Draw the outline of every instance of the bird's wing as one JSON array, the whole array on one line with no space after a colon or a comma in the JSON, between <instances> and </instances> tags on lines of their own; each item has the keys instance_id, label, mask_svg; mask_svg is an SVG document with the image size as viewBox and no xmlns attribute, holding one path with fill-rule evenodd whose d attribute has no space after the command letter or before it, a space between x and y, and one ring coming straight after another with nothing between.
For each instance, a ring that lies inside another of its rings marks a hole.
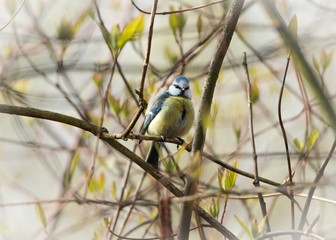
<instances>
[{"instance_id":1,"label":"bird's wing","mask_svg":"<svg viewBox=\"0 0 336 240\"><path fill-rule=\"evenodd\" d=\"M141 134L145 134L145 133L147 130L150 123L161 110L164 103L166 99L170 96L168 92L165 89L164 91L160 91L157 96L153 99L153 101L149 107L149 110L146 111L146 118L143 126L141 130Z\"/></svg>"}]
</instances>

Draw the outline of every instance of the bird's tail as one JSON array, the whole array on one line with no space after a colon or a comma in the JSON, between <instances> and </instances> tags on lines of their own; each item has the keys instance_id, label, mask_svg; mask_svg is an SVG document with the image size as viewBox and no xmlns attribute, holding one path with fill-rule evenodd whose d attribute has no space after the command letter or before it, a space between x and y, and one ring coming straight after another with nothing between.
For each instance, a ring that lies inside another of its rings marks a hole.
<instances>
[{"instance_id":1,"label":"bird's tail","mask_svg":"<svg viewBox=\"0 0 336 240\"><path fill-rule=\"evenodd\" d=\"M159 162L158 164L159 156L159 151L158 153L159 144L155 142L152 142L149 149L146 159L146 162L152 165L154 168L158 169L158 168Z\"/></svg>"}]
</instances>

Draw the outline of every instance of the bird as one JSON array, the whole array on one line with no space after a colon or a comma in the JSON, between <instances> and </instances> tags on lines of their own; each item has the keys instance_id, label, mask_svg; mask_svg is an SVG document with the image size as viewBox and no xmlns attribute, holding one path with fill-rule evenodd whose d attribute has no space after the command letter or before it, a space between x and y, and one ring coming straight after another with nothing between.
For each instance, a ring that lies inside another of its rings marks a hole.
<instances>
[{"instance_id":1,"label":"bird","mask_svg":"<svg viewBox=\"0 0 336 240\"><path fill-rule=\"evenodd\" d=\"M169 87L168 90L162 89L159 92L149 103L146 111L144 124L140 132L143 136L146 132L151 135L160 135L163 140L166 138L179 138L188 133L192 126L194 121L194 108L191 100L192 96L189 85L190 81L187 77L181 75L175 78L173 82ZM155 168L158 169L159 151L160 143L153 141L150 146L148 153L146 157L146 162L150 164Z\"/></svg>"}]
</instances>

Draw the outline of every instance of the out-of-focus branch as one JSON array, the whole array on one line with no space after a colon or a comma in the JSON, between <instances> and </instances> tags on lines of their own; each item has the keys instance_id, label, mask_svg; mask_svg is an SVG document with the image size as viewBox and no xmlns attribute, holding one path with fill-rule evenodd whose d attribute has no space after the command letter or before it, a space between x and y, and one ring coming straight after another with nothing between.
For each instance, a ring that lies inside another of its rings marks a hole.
<instances>
[{"instance_id":1,"label":"out-of-focus branch","mask_svg":"<svg viewBox=\"0 0 336 240\"><path fill-rule=\"evenodd\" d=\"M254 170L254 178L253 185L256 187L260 187L260 183L258 169L258 165L256 149L255 142L254 132L253 115L253 111L251 95L251 91L252 91L247 62L246 52L244 52L243 65L246 73L247 81L247 96L249 111L249 132L251 141L252 151ZM271 231L267 213L266 204L263 197L261 192L258 192L257 194L262 213L266 221L265 220L266 231L269 232Z\"/></svg>"},{"instance_id":2,"label":"out-of-focus branch","mask_svg":"<svg viewBox=\"0 0 336 240\"><path fill-rule=\"evenodd\" d=\"M333 129L336 134L336 114L334 109L331 103L328 99L328 94L322 88L317 77L308 63L302 52L298 43L289 31L287 27L275 6L274 1L270 0L260 0L265 9L272 20L274 25L279 33L282 39L286 45L289 49L294 62L299 67L300 71L309 85L310 85L311 89L316 95L321 105L322 110L326 116L328 123Z\"/></svg>"},{"instance_id":3,"label":"out-of-focus branch","mask_svg":"<svg viewBox=\"0 0 336 240\"><path fill-rule=\"evenodd\" d=\"M107 133L107 129L102 128L100 132L98 126L82 120L69 116L53 112L47 111L43 111L38 109L13 106L2 104L0 104L0 113L4 113L16 115L32 117L42 119L50 120L74 126L97 135L100 133L99 138L112 147L120 153L143 169L174 195L174 196L179 197L183 197L183 192L171 182L171 180L163 175L156 169L146 162L132 151L131 151L115 139L111 138ZM198 214L213 227L216 229L229 239L237 239L231 232L222 225L215 219L209 215L206 211L197 205L192 206Z\"/></svg>"},{"instance_id":4,"label":"out-of-focus branch","mask_svg":"<svg viewBox=\"0 0 336 240\"><path fill-rule=\"evenodd\" d=\"M238 21L239 16L245 0L234 0L226 16L226 20L224 23L223 30L220 36L220 40L218 44L210 64L207 79L202 93L202 97L196 121L196 127L192 150L193 154L190 169L194 169L190 171L200 171L197 169L201 169L201 159L203 147L205 139L207 125L207 121L209 118L212 101L215 88L219 73L225 56L229 46ZM188 202L184 202L182 206L178 231L178 239L188 239L189 235L189 231L192 212L193 201ZM187 179L187 183L185 188L184 195L192 195L196 192L199 175Z\"/></svg>"}]
</instances>

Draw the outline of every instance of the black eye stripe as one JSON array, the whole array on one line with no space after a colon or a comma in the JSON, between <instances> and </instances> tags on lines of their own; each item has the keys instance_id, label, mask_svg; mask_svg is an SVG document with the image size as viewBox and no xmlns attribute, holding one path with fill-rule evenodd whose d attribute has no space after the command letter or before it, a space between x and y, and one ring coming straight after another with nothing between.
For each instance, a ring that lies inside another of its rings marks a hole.
<instances>
[{"instance_id":1,"label":"black eye stripe","mask_svg":"<svg viewBox=\"0 0 336 240\"><path fill-rule=\"evenodd\" d=\"M175 84L174 83L174 87L179 88L177 89L181 89L181 87L179 85Z\"/></svg>"}]
</instances>

